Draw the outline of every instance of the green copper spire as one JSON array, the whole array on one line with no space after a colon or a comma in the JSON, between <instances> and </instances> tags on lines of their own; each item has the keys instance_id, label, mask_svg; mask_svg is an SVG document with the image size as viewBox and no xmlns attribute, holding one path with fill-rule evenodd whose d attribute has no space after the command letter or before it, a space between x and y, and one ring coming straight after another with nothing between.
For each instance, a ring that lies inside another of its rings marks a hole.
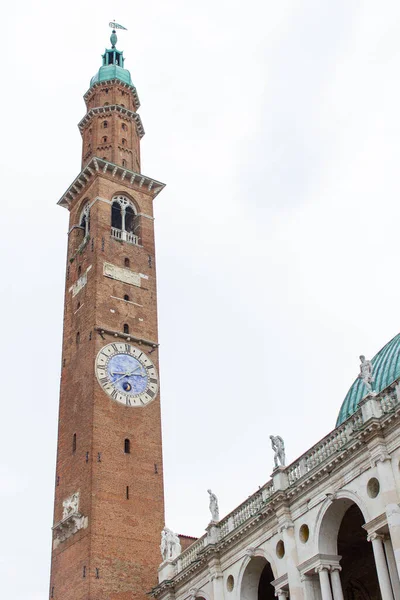
<instances>
[{"instance_id":1,"label":"green copper spire","mask_svg":"<svg viewBox=\"0 0 400 600\"><path fill-rule=\"evenodd\" d=\"M113 28L110 38L111 45L111 49L106 49L104 54L102 56L103 63L99 70L92 78L90 83L90 87L99 82L112 80L113 79L118 79L129 85L133 85L132 82L130 72L124 68L124 62L123 51L117 50L116 45L117 41L116 28L126 29L115 23L109 23Z\"/></svg>"}]
</instances>

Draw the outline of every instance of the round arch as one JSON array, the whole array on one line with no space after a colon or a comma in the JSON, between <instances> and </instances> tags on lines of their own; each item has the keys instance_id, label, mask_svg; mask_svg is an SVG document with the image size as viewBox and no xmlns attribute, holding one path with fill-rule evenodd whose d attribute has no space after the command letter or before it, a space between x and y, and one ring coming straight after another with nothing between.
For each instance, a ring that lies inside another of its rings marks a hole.
<instances>
[{"instance_id":1,"label":"round arch","mask_svg":"<svg viewBox=\"0 0 400 600\"><path fill-rule=\"evenodd\" d=\"M240 600L258 600L258 590L263 571L268 565L275 580L277 576L277 571L274 563L269 555L261 548L251 549L243 559L237 578L237 589L239 594Z\"/></svg>"},{"instance_id":2,"label":"round arch","mask_svg":"<svg viewBox=\"0 0 400 600\"><path fill-rule=\"evenodd\" d=\"M83 228L85 233L85 237L89 235L90 227L90 202L89 198L85 198L87 199L84 199L80 206L79 221L79 226Z\"/></svg>"},{"instance_id":3,"label":"round arch","mask_svg":"<svg viewBox=\"0 0 400 600\"><path fill-rule=\"evenodd\" d=\"M202 589L191 588L189 591L190 596L190 600L210 600L210 598L209 594Z\"/></svg>"},{"instance_id":4,"label":"round arch","mask_svg":"<svg viewBox=\"0 0 400 600\"><path fill-rule=\"evenodd\" d=\"M315 530L315 537L317 548L317 552L323 554L337 555L338 551L338 534L344 516L348 509L354 504L358 507L362 514L365 522L369 522L369 517L367 509L363 501L354 492L342 490L334 494L334 498L327 498L322 505L317 516Z\"/></svg>"},{"instance_id":5,"label":"round arch","mask_svg":"<svg viewBox=\"0 0 400 600\"><path fill-rule=\"evenodd\" d=\"M111 199L111 203L112 203L119 198L123 198L126 199L133 208L135 213L137 214L141 211L139 211L139 206L137 202L133 196L129 194L125 191L118 191L113 194L113 195Z\"/></svg>"}]
</instances>

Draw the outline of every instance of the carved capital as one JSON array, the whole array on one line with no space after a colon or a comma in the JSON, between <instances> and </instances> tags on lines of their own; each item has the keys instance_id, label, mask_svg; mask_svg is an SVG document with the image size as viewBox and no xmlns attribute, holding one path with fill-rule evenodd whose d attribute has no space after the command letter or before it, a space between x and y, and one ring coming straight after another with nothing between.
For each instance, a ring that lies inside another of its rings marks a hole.
<instances>
[{"instance_id":1,"label":"carved capital","mask_svg":"<svg viewBox=\"0 0 400 600\"><path fill-rule=\"evenodd\" d=\"M252 557L255 555L256 549L254 547L250 547L246 549L245 554L250 557Z\"/></svg>"},{"instance_id":2,"label":"carved capital","mask_svg":"<svg viewBox=\"0 0 400 600\"><path fill-rule=\"evenodd\" d=\"M329 572L330 570L330 566L328 565L320 565L315 568L315 572L319 574L320 572L325 571Z\"/></svg>"},{"instance_id":3,"label":"carved capital","mask_svg":"<svg viewBox=\"0 0 400 600\"><path fill-rule=\"evenodd\" d=\"M376 540L381 540L383 543L384 537L384 535L375 532L368 535L367 538L368 541L372 542Z\"/></svg>"},{"instance_id":4,"label":"carved capital","mask_svg":"<svg viewBox=\"0 0 400 600\"><path fill-rule=\"evenodd\" d=\"M337 499L337 494L335 493L327 493L326 495L326 499L332 503Z\"/></svg>"},{"instance_id":5,"label":"carved capital","mask_svg":"<svg viewBox=\"0 0 400 600\"><path fill-rule=\"evenodd\" d=\"M281 524L279 528L279 532L281 533L288 529L294 528L294 523L289 519L286 520L286 521Z\"/></svg>"},{"instance_id":6,"label":"carved capital","mask_svg":"<svg viewBox=\"0 0 400 600\"><path fill-rule=\"evenodd\" d=\"M375 462L376 465L378 462L382 462L390 461L391 459L390 455L385 451L383 451L376 457Z\"/></svg>"},{"instance_id":7,"label":"carved capital","mask_svg":"<svg viewBox=\"0 0 400 600\"><path fill-rule=\"evenodd\" d=\"M332 572L336 571L340 572L342 571L342 567L339 565L331 565L330 567L330 571Z\"/></svg>"}]
</instances>

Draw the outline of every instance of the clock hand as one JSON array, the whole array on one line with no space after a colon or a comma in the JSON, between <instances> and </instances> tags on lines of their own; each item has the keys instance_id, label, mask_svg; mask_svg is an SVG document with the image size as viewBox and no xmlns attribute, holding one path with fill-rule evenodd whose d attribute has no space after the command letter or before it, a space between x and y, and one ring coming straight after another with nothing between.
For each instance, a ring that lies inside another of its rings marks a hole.
<instances>
[{"instance_id":1,"label":"clock hand","mask_svg":"<svg viewBox=\"0 0 400 600\"><path fill-rule=\"evenodd\" d=\"M120 376L120 377L113 381L111 382L114 384L119 381L125 377L130 375L130 373L125 373Z\"/></svg>"}]
</instances>

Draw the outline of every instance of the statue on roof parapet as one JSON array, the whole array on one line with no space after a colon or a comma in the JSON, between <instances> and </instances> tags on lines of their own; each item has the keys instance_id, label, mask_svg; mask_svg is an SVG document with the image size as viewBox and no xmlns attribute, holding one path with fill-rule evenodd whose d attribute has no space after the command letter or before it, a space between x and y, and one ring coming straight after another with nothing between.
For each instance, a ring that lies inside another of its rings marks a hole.
<instances>
[{"instance_id":1,"label":"statue on roof parapet","mask_svg":"<svg viewBox=\"0 0 400 600\"><path fill-rule=\"evenodd\" d=\"M210 490L212 489L208 489L209 497L209 508L211 513L212 519L212 521L217 522L219 521L219 509L217 496Z\"/></svg>"},{"instance_id":2,"label":"statue on roof parapet","mask_svg":"<svg viewBox=\"0 0 400 600\"><path fill-rule=\"evenodd\" d=\"M270 435L271 445L274 452L274 468L276 469L280 466L285 467L285 446L282 437ZM278 463L279 460L280 465Z\"/></svg>"},{"instance_id":3,"label":"statue on roof parapet","mask_svg":"<svg viewBox=\"0 0 400 600\"><path fill-rule=\"evenodd\" d=\"M161 541L160 548L163 561L168 561L173 560L180 555L182 550L180 540L178 535L168 528L164 527L161 534Z\"/></svg>"},{"instance_id":4,"label":"statue on roof parapet","mask_svg":"<svg viewBox=\"0 0 400 600\"><path fill-rule=\"evenodd\" d=\"M373 369L372 362L366 359L364 355L360 355L360 372L358 377L364 384L367 389L369 394L376 395L376 393L373 389L374 378L373 373Z\"/></svg>"}]
</instances>

